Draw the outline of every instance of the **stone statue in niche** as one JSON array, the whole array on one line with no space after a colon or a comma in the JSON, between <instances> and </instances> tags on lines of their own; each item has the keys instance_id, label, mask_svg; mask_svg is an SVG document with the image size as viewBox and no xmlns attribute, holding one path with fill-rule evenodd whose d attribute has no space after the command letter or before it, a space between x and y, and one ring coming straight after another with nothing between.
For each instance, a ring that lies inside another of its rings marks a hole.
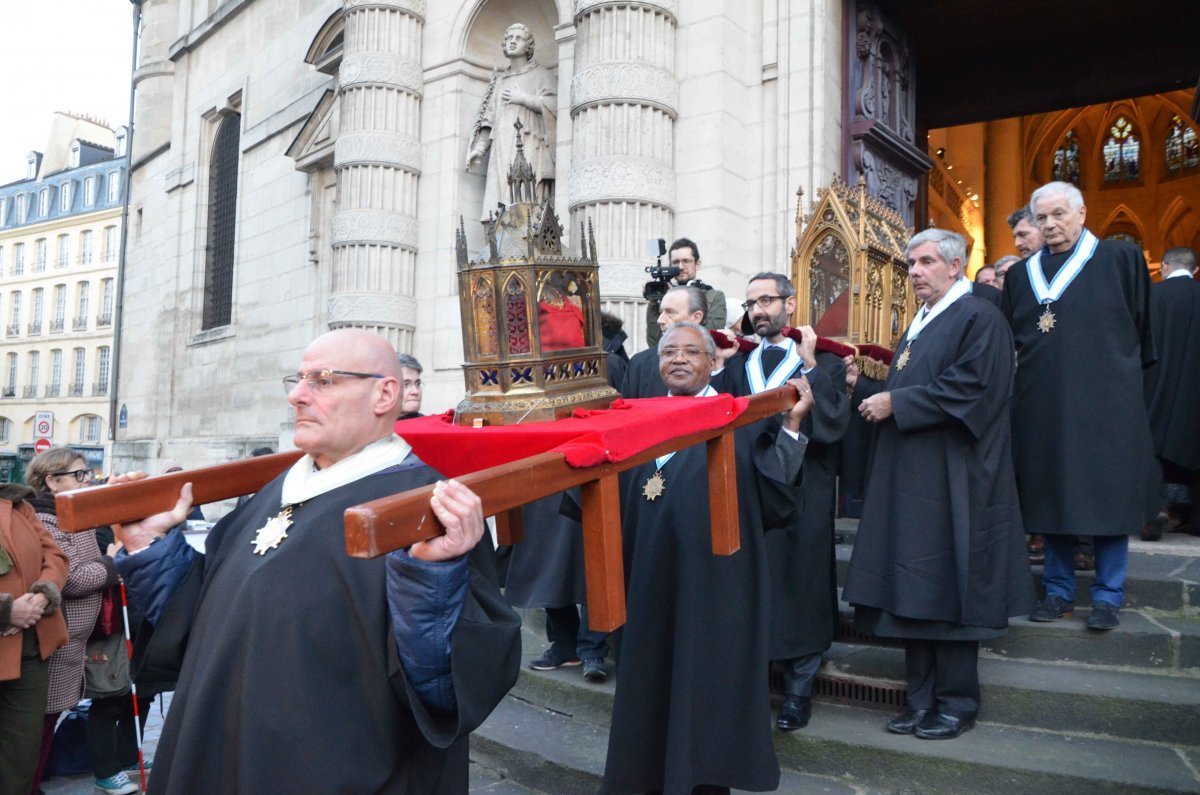
<instances>
[{"instance_id":1,"label":"stone statue in niche","mask_svg":"<svg viewBox=\"0 0 1200 795\"><path fill-rule=\"evenodd\" d=\"M494 72L478 114L468 147L466 169L487 156L486 182L480 217L485 220L501 201L507 203L507 173L517 151L513 131L515 121L520 121L524 154L534 170L538 203L553 195L555 172L557 82L551 71L534 60L535 42L532 32L525 24L517 22L509 26L503 39L502 50L510 65L502 72Z\"/></svg>"}]
</instances>

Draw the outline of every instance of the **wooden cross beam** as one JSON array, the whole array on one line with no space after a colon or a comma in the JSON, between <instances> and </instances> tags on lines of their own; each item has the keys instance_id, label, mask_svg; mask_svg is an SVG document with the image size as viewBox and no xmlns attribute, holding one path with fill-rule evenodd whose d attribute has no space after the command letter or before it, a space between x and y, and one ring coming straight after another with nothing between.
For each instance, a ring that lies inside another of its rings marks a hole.
<instances>
[{"instance_id":1,"label":"wooden cross beam","mask_svg":"<svg viewBox=\"0 0 1200 795\"><path fill-rule=\"evenodd\" d=\"M482 498L484 516L496 516L499 540L503 544L521 541L521 505L577 486L581 488L589 623L597 631L611 631L624 623L625 613L618 474L662 455L704 442L707 446L712 547L714 554L731 555L740 548L740 540L733 430L791 408L798 398L794 387L787 385L749 397L747 409L724 426L676 437L622 460L584 468L570 467L562 453L547 452L456 478ZM68 532L133 521L173 508L183 484L191 481L196 505L254 493L287 469L302 455L297 450L116 485L107 485L61 493L56 496L59 527ZM431 485L346 509L344 519L347 554L369 559L441 535L444 531L429 505Z\"/></svg>"}]
</instances>

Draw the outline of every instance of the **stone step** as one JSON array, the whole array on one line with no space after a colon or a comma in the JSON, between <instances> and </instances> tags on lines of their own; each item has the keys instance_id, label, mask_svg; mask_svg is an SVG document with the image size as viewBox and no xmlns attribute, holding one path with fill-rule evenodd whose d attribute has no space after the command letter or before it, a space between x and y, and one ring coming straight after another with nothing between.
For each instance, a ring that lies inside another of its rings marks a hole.
<instances>
[{"instance_id":1,"label":"stone step","mask_svg":"<svg viewBox=\"0 0 1200 795\"><path fill-rule=\"evenodd\" d=\"M1141 740L1200 747L1200 679L1106 670L1083 669L1042 662L1027 662L986 655L979 660L983 716L989 722L1040 729ZM901 648L835 643L820 674L892 687L904 690L904 656Z\"/></svg>"},{"instance_id":2,"label":"stone step","mask_svg":"<svg viewBox=\"0 0 1200 795\"><path fill-rule=\"evenodd\" d=\"M1195 744L1195 716L1180 722L1180 711L1195 708L1192 694L1180 699L1181 707L1160 711L1159 704L1170 701L1144 677L1114 673L1097 679L1095 685L1120 691L1121 708L1141 713L1139 719L1178 727L1177 735L1160 740L1111 737L1093 731L1057 730L1014 725L1007 718L1023 719L1024 708L999 704L1007 692L1037 709L1065 704L1061 696L1041 703L1010 679L1032 670L1003 660L985 660L980 664L988 680L984 718L976 728L953 742L932 742L888 734L883 727L887 713L817 700L811 724L800 732L775 734L776 749L786 774L780 792L968 792L1147 793L1200 791L1200 745ZM486 760L493 773L519 785L556 793L596 792L602 773L615 683L611 680L598 685L584 682L578 667L537 673L524 669L511 694L475 734L472 753ZM849 647L842 647L836 663L865 675L871 667L890 664L868 657L896 650L868 649L857 658ZM1087 691L1087 682L1054 678L1042 672L1055 691ZM545 642L526 630L525 662L541 653Z\"/></svg>"},{"instance_id":3,"label":"stone step","mask_svg":"<svg viewBox=\"0 0 1200 795\"><path fill-rule=\"evenodd\" d=\"M1200 557L1167 553L1154 553L1142 551L1150 542L1138 542L1131 550L1126 587L1125 608L1188 617L1200 617ZM1076 598L1078 606L1085 607L1090 605L1089 589L1094 581L1094 572L1078 572L1076 580ZM853 548L852 542L845 542L836 546L838 583L844 583ZM1033 566L1030 571L1036 593L1041 594L1041 566Z\"/></svg>"},{"instance_id":4,"label":"stone step","mask_svg":"<svg viewBox=\"0 0 1200 795\"><path fill-rule=\"evenodd\" d=\"M981 647L998 658L1046 662L1075 667L1139 671L1145 673L1195 678L1200 677L1200 619L1158 615L1151 611L1125 609L1120 612L1121 624L1117 628L1103 632L1088 629L1085 624L1091 609L1077 607L1073 617L1045 623L1032 622L1025 618L1012 618L1007 636L983 642ZM890 642L880 644L855 632L843 634L842 640L873 645L897 645ZM839 605L843 627L850 626L854 610L842 601Z\"/></svg>"}]
</instances>

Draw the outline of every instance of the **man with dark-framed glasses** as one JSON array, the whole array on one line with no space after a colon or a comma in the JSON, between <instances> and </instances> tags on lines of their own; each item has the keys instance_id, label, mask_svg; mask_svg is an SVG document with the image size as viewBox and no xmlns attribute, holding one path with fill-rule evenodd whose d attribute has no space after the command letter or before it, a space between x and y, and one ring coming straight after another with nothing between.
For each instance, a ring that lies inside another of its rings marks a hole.
<instances>
[{"instance_id":1,"label":"man with dark-framed glasses","mask_svg":"<svg viewBox=\"0 0 1200 795\"><path fill-rule=\"evenodd\" d=\"M438 481L438 474L417 459L406 442L392 431L401 398L399 361L387 340L361 330L338 330L318 338L306 350L298 372L283 378L295 416L294 443L306 455L212 529L203 556L190 550L177 528L192 501L186 485L174 510L116 528L126 548L116 563L149 623L143 666L180 672L149 783L150 792L448 792L468 789L467 734L481 722L517 678L520 621L500 597L478 497L456 481L437 482L430 502L447 535L368 561L346 556L342 515L351 506Z\"/></svg>"},{"instance_id":2,"label":"man with dark-framed glasses","mask_svg":"<svg viewBox=\"0 0 1200 795\"><path fill-rule=\"evenodd\" d=\"M701 264L700 254L697 244L688 238L680 238L673 242L668 251L670 267L679 269L672 282L672 286L692 286L704 291L706 302L706 314L702 324L706 329L724 329L727 315L725 294L696 277ZM656 346L664 331L658 320L662 308L659 300L652 300L647 304L646 327L647 331L646 344L652 348Z\"/></svg>"},{"instance_id":3,"label":"man with dark-framed glasses","mask_svg":"<svg viewBox=\"0 0 1200 795\"><path fill-rule=\"evenodd\" d=\"M749 354L737 354L727 362L722 382L733 394L751 395L777 387L792 379L806 376L816 402L800 428L809 441L804 457L803 508L786 528L766 535L771 589L769 657L782 666L784 701L776 720L777 729L791 731L803 728L810 720L812 687L824 653L831 645L837 623L834 534L836 477L840 455L840 443L849 422L849 402L843 388L846 367L838 355L817 351L817 333L809 326L800 327L800 342L782 333L798 307L795 287L783 274L763 272L749 278L742 327L759 335L761 345Z\"/></svg>"}]
</instances>

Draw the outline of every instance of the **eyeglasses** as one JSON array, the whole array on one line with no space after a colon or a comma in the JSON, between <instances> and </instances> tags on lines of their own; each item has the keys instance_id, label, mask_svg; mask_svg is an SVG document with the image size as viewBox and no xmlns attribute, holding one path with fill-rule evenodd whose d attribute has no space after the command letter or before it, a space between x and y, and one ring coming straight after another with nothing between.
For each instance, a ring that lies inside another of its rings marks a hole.
<instances>
[{"instance_id":1,"label":"eyeglasses","mask_svg":"<svg viewBox=\"0 0 1200 795\"><path fill-rule=\"evenodd\" d=\"M784 296L775 295L773 296L761 296L753 300L747 300L741 304L741 308L747 312L756 306L760 308L767 309L775 300L785 300Z\"/></svg>"},{"instance_id":2,"label":"eyeglasses","mask_svg":"<svg viewBox=\"0 0 1200 795\"><path fill-rule=\"evenodd\" d=\"M708 355L707 350L696 346L686 346L680 347L669 346L662 348L659 352L659 358L665 360L671 360L681 353L689 360L698 360L704 356Z\"/></svg>"},{"instance_id":3,"label":"eyeglasses","mask_svg":"<svg viewBox=\"0 0 1200 795\"><path fill-rule=\"evenodd\" d=\"M676 258L671 260L671 265L681 265L690 264L698 261L694 258L688 257L686 258Z\"/></svg>"},{"instance_id":4,"label":"eyeglasses","mask_svg":"<svg viewBox=\"0 0 1200 795\"><path fill-rule=\"evenodd\" d=\"M290 394L293 389L303 381L312 391L321 391L336 385L339 381L333 376L345 376L359 378L383 379L385 375L377 374L325 369L327 370L313 371L286 376L282 380L286 392Z\"/></svg>"},{"instance_id":5,"label":"eyeglasses","mask_svg":"<svg viewBox=\"0 0 1200 795\"><path fill-rule=\"evenodd\" d=\"M62 477L73 476L78 483L82 483L91 478L91 471L87 468L75 470L51 473L51 476L56 477Z\"/></svg>"},{"instance_id":6,"label":"eyeglasses","mask_svg":"<svg viewBox=\"0 0 1200 795\"><path fill-rule=\"evenodd\" d=\"M422 389L423 387L423 381L419 379L415 380L406 380L402 381L402 386L404 390L413 389L411 388Z\"/></svg>"}]
</instances>

